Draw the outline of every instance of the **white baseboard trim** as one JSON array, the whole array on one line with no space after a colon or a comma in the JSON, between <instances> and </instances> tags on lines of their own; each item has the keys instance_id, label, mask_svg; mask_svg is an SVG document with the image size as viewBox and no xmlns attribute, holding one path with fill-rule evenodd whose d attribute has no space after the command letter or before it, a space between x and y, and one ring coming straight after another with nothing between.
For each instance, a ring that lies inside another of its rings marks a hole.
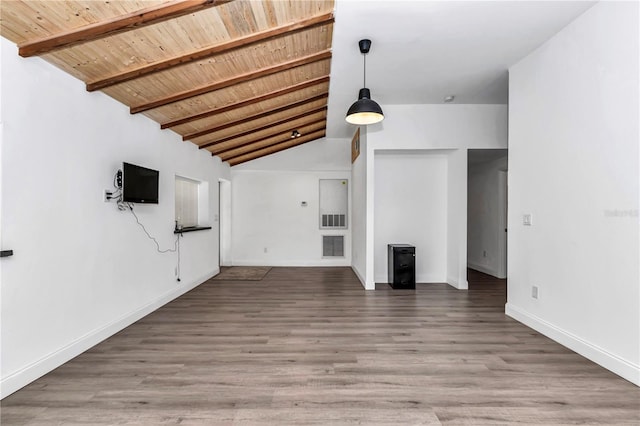
<instances>
[{"instance_id":1,"label":"white baseboard trim","mask_svg":"<svg viewBox=\"0 0 640 426\"><path fill-rule=\"evenodd\" d=\"M260 266L283 267L351 267L351 259L341 258L339 259L325 259L314 261L278 261L256 260L233 260L233 266Z\"/></svg>"},{"instance_id":2,"label":"white baseboard trim","mask_svg":"<svg viewBox=\"0 0 640 426\"><path fill-rule=\"evenodd\" d=\"M354 272L357 277L361 283L364 289L367 290L366 284L366 280L364 278L357 269L352 264L351 268Z\"/></svg>"},{"instance_id":3,"label":"white baseboard trim","mask_svg":"<svg viewBox=\"0 0 640 426\"><path fill-rule=\"evenodd\" d=\"M459 290L467 290L468 288L468 281L465 279L461 281L457 278L452 276L448 276L447 279L446 283L455 288Z\"/></svg>"},{"instance_id":4,"label":"white baseboard trim","mask_svg":"<svg viewBox=\"0 0 640 426\"><path fill-rule=\"evenodd\" d=\"M90 332L61 348L28 365L4 378L0 382L0 399L4 398L84 352L97 344L113 335L159 308L203 283L220 272L219 268L216 269L205 275L186 284L182 284L153 301L126 315L112 322Z\"/></svg>"},{"instance_id":5,"label":"white baseboard trim","mask_svg":"<svg viewBox=\"0 0 640 426\"><path fill-rule=\"evenodd\" d=\"M468 267L471 269L490 275L494 277L499 278L497 271L487 266L482 265L471 262L468 262Z\"/></svg>"},{"instance_id":6,"label":"white baseboard trim","mask_svg":"<svg viewBox=\"0 0 640 426\"><path fill-rule=\"evenodd\" d=\"M607 369L638 386L640 386L640 365L635 364L605 350L530 313L514 305L507 303L505 306L505 313L509 316L579 354Z\"/></svg>"}]
</instances>

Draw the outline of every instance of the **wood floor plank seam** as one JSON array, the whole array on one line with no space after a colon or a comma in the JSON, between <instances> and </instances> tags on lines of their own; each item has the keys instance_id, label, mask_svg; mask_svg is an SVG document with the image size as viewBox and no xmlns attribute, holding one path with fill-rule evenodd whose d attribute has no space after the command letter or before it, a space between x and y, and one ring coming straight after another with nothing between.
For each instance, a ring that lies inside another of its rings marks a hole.
<instances>
[{"instance_id":1,"label":"wood floor plank seam","mask_svg":"<svg viewBox=\"0 0 640 426\"><path fill-rule=\"evenodd\" d=\"M378 284L375 292L365 292L351 268L277 268L272 268L260 281L210 280L168 304L10 396L1 401L1 425L107 425L116 424L139 425L338 425L357 424L376 425L543 424L640 425L640 389L610 372L505 315L506 282L469 270L469 291L459 291L446 284L418 284L415 290L393 290L386 284Z\"/></svg>"}]
</instances>

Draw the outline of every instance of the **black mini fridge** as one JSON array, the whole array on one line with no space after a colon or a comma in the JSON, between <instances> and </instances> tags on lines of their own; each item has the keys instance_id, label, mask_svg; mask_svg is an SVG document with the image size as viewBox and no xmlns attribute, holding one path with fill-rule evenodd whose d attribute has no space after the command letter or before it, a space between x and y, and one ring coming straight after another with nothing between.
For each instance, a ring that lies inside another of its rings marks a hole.
<instances>
[{"instance_id":1,"label":"black mini fridge","mask_svg":"<svg viewBox=\"0 0 640 426\"><path fill-rule=\"evenodd\" d=\"M390 286L394 289L415 289L415 247L407 244L388 244L388 281Z\"/></svg>"}]
</instances>

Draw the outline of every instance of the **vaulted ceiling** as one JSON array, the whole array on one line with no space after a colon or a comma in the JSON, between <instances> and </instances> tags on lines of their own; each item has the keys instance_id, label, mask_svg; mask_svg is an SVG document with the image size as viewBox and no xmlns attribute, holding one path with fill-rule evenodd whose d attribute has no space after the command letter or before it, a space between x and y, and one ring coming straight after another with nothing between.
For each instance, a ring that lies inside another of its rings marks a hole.
<instances>
[{"instance_id":1,"label":"vaulted ceiling","mask_svg":"<svg viewBox=\"0 0 640 426\"><path fill-rule=\"evenodd\" d=\"M35 0L20 1L4 0L0 2L1 35L17 44L19 54L24 57L37 55L83 81L88 91L99 90L128 106L132 114L144 114L160 124L161 128L176 132L183 138L235 165L317 139L325 136L333 27L333 0L296 1L162 0L69 0L65 1Z\"/></svg>"},{"instance_id":2,"label":"vaulted ceiling","mask_svg":"<svg viewBox=\"0 0 640 426\"><path fill-rule=\"evenodd\" d=\"M0 0L0 34L18 45L21 56L39 56L86 83L88 91L100 90L129 107L132 114L143 114L159 123L161 127L236 165L324 137L350 140L355 129L344 121L344 114L362 86L362 59L356 43L362 38L369 38L374 42L367 60L367 83L374 99L382 105L442 103L444 96L456 95L455 104L506 104L508 99L508 68L523 58L595 3L591 1L509 1L335 0L289 0ZM369 131L381 131L384 122L370 127Z\"/></svg>"}]
</instances>

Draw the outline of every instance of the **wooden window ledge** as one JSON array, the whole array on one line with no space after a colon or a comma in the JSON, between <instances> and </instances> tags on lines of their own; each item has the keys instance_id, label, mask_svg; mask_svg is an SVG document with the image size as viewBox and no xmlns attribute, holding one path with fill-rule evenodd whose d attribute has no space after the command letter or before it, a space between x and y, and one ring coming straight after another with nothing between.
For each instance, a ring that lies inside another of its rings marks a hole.
<instances>
[{"instance_id":1,"label":"wooden window ledge","mask_svg":"<svg viewBox=\"0 0 640 426\"><path fill-rule=\"evenodd\" d=\"M177 229L174 230L174 234L180 234L189 232L205 230L209 230L213 228L210 226L194 226L192 227L185 227L179 230Z\"/></svg>"}]
</instances>

